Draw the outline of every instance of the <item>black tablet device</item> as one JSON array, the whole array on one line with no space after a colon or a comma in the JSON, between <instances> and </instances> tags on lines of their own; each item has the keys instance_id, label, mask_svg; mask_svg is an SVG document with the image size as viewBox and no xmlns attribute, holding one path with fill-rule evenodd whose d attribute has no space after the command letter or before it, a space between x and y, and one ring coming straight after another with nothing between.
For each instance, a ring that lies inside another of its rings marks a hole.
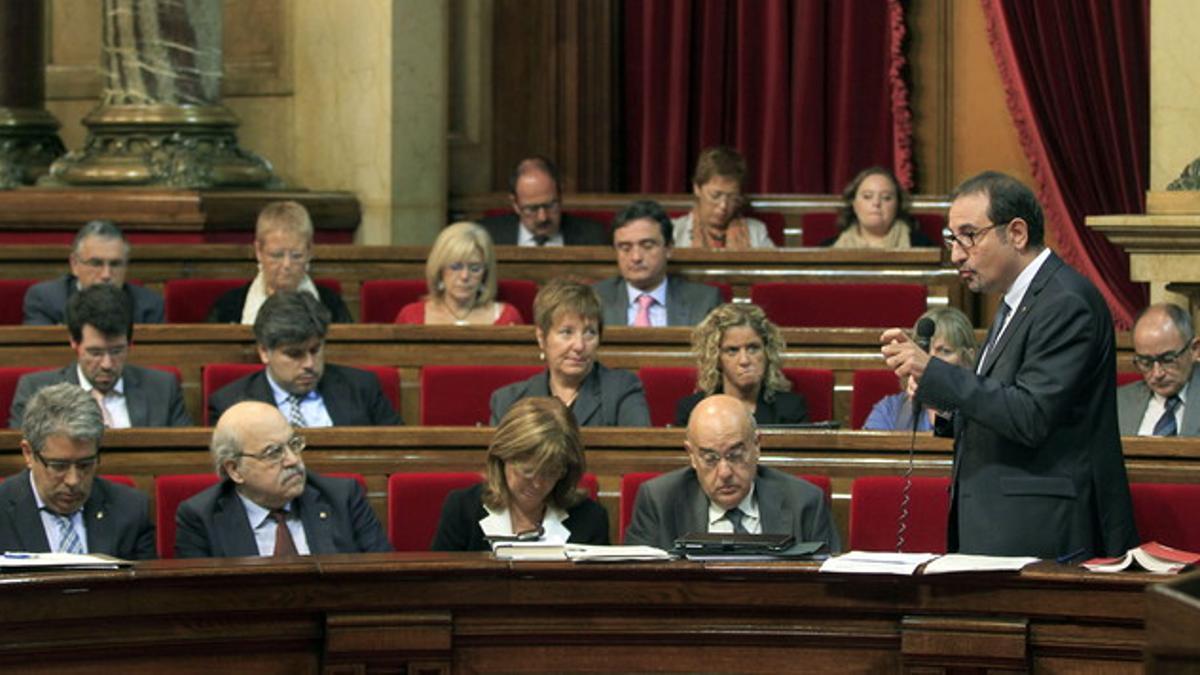
<instances>
[{"instance_id":1,"label":"black tablet device","mask_svg":"<svg viewBox=\"0 0 1200 675\"><path fill-rule=\"evenodd\" d=\"M770 553L786 550L795 542L792 534L744 534L722 533L690 533L676 539L674 543L677 551L687 553L735 553L739 554Z\"/></svg>"}]
</instances>

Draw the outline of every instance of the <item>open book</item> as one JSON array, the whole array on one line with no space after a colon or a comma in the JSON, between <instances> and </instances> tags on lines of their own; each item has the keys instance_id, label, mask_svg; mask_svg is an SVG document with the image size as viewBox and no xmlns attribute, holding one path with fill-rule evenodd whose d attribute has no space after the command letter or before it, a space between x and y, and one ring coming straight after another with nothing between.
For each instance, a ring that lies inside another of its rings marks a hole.
<instances>
[{"instance_id":1,"label":"open book","mask_svg":"<svg viewBox=\"0 0 1200 675\"><path fill-rule=\"evenodd\" d=\"M1039 559L1032 557L1010 557L958 554L908 553L851 551L827 560L821 565L820 572L902 575L960 573L969 572L1014 572Z\"/></svg>"},{"instance_id":2,"label":"open book","mask_svg":"<svg viewBox=\"0 0 1200 675\"><path fill-rule=\"evenodd\" d=\"M670 554L663 550L647 546L612 546L573 544L552 544L541 542L506 541L497 543L492 547L496 560L525 561L552 561L601 562L671 560Z\"/></svg>"},{"instance_id":3,"label":"open book","mask_svg":"<svg viewBox=\"0 0 1200 675\"><path fill-rule=\"evenodd\" d=\"M1131 569L1140 569L1150 572L1165 574L1173 574L1200 562L1200 554L1177 549L1154 542L1147 542L1126 552L1124 556L1113 558L1095 558L1084 562L1083 567L1096 572L1113 572Z\"/></svg>"}]
</instances>

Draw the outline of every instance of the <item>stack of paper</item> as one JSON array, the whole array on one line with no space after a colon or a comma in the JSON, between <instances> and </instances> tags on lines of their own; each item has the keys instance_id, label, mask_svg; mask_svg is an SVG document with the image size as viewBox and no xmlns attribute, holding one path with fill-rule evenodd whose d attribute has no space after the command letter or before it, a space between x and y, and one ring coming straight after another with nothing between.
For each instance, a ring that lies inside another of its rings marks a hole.
<instances>
[{"instance_id":1,"label":"stack of paper","mask_svg":"<svg viewBox=\"0 0 1200 675\"><path fill-rule=\"evenodd\" d=\"M568 544L566 548L566 556L571 560L577 562L651 561L658 561L671 560L672 556L667 551L649 546L613 546L591 545Z\"/></svg>"},{"instance_id":2,"label":"stack of paper","mask_svg":"<svg viewBox=\"0 0 1200 675\"><path fill-rule=\"evenodd\" d=\"M6 552L0 558L0 569L9 570L50 570L57 569L90 570L115 569L125 566L131 566L132 562L105 555L96 555L61 553L46 553Z\"/></svg>"},{"instance_id":3,"label":"stack of paper","mask_svg":"<svg viewBox=\"0 0 1200 675\"><path fill-rule=\"evenodd\" d=\"M913 575L919 566L937 557L934 553L899 553L852 551L845 554L828 559L821 565L820 572L827 572L877 574Z\"/></svg>"}]
</instances>

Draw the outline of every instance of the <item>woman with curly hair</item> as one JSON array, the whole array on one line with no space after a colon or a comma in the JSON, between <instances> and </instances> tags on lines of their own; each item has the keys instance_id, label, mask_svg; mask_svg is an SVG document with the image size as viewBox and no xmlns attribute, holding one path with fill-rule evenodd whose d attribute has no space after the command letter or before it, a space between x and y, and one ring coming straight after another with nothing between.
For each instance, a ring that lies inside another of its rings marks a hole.
<instances>
[{"instance_id":1,"label":"woman with curly hair","mask_svg":"<svg viewBox=\"0 0 1200 675\"><path fill-rule=\"evenodd\" d=\"M697 392L680 400L677 406L675 426L686 426L692 410L703 398L716 393L724 393L739 398L753 414L758 425L807 423L807 407L803 396L791 391L791 384L781 371L781 356L786 346L778 327L769 321L761 308L747 304L725 304L715 308L692 332L692 346L697 358Z\"/></svg>"}]
</instances>

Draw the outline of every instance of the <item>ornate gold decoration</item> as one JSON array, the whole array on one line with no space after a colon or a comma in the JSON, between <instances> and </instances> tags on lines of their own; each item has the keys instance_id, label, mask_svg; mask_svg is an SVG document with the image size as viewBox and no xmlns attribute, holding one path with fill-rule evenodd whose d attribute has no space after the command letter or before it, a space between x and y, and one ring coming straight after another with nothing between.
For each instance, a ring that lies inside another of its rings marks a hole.
<instances>
[{"instance_id":1,"label":"ornate gold decoration","mask_svg":"<svg viewBox=\"0 0 1200 675\"><path fill-rule=\"evenodd\" d=\"M0 189L10 189L27 184L32 184L47 172L52 162L64 152L65 148L57 134L58 122L49 112L37 109L0 107Z\"/></svg>"}]
</instances>

